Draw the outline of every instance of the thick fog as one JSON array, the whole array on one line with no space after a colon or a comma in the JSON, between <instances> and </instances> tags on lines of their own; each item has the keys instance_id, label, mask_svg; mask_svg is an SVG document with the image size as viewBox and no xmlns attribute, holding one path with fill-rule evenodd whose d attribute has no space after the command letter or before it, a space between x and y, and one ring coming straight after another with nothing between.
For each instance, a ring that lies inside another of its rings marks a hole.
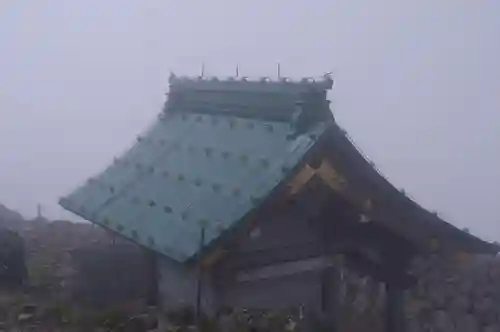
<instances>
[{"instance_id":1,"label":"thick fog","mask_svg":"<svg viewBox=\"0 0 500 332\"><path fill-rule=\"evenodd\" d=\"M0 5L0 202L31 218L36 212L36 204L41 203L46 217L75 219L57 206L58 198L104 167L127 147L158 113L164 100L169 72L198 76L203 62L206 75L228 76L234 74L237 62L243 75L276 77L276 63L281 64L281 74L293 77L318 76L332 70L337 84L331 94L333 112L339 122L388 178L427 208L434 210L451 223L491 240L500 240L500 1L430 1L342 1L244 0L177 1L155 0L19 1L7 0Z\"/></svg>"}]
</instances>

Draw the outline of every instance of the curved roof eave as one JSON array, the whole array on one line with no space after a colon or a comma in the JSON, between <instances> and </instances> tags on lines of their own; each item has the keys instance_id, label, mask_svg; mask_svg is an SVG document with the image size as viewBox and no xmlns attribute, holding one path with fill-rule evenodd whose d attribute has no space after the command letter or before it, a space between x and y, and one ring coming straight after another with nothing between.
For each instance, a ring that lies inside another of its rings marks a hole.
<instances>
[{"instance_id":1,"label":"curved roof eave","mask_svg":"<svg viewBox=\"0 0 500 332\"><path fill-rule=\"evenodd\" d=\"M409 232L417 231L421 237L437 237L461 251L477 254L496 254L500 251L500 247L495 243L490 243L470 234L443 220L436 214L425 209L391 184L360 151L344 130L335 123L329 129L328 149L336 156L340 156L343 161L339 163L347 177L357 178L357 183L363 188L365 192L369 192L393 210L397 209L400 216L405 216L404 220L399 220L400 225L396 225L394 220L386 222L407 237Z\"/></svg>"}]
</instances>

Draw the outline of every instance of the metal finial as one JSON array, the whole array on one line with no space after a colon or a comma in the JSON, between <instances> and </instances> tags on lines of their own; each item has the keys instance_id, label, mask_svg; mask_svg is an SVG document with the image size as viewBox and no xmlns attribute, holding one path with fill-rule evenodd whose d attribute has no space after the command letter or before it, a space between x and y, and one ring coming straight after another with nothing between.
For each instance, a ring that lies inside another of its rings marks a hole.
<instances>
[{"instance_id":1,"label":"metal finial","mask_svg":"<svg viewBox=\"0 0 500 332\"><path fill-rule=\"evenodd\" d=\"M204 77L205 69L205 65L203 62L201 65L201 77Z\"/></svg>"},{"instance_id":2,"label":"metal finial","mask_svg":"<svg viewBox=\"0 0 500 332\"><path fill-rule=\"evenodd\" d=\"M281 78L281 76L280 63L277 63L277 74L278 78Z\"/></svg>"},{"instance_id":3,"label":"metal finial","mask_svg":"<svg viewBox=\"0 0 500 332\"><path fill-rule=\"evenodd\" d=\"M172 71L170 71L169 80L171 83L176 77L176 76L174 72Z\"/></svg>"},{"instance_id":4,"label":"metal finial","mask_svg":"<svg viewBox=\"0 0 500 332\"><path fill-rule=\"evenodd\" d=\"M239 64L236 64L236 77L239 77Z\"/></svg>"},{"instance_id":5,"label":"metal finial","mask_svg":"<svg viewBox=\"0 0 500 332\"><path fill-rule=\"evenodd\" d=\"M329 83L329 88L333 87L334 81L332 77L333 73L333 69L332 71L328 72L323 75L323 79L327 82Z\"/></svg>"}]
</instances>

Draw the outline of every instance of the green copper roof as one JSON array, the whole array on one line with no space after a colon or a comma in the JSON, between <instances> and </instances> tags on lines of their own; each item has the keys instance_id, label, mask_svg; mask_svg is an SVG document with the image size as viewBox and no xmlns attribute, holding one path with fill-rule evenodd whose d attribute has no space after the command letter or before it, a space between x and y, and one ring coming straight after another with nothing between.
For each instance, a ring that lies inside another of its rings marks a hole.
<instances>
[{"instance_id":1,"label":"green copper roof","mask_svg":"<svg viewBox=\"0 0 500 332\"><path fill-rule=\"evenodd\" d=\"M209 244L241 219L272 191L304 156L324 129L321 123L301 135L290 136L294 128L287 122L275 122L249 118L241 118L227 115L167 112L161 114L157 122L142 136L138 138L134 146L121 157L116 159L103 173L89 180L82 186L59 202L62 207L90 221L117 232L127 238L180 261L184 261L198 253L202 225L205 225L205 243Z\"/></svg>"}]
</instances>

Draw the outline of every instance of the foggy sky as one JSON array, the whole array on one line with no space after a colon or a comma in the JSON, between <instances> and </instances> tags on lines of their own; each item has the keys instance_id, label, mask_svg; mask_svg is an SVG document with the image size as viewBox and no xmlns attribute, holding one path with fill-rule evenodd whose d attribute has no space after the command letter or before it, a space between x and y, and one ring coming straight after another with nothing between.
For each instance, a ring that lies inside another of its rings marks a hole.
<instances>
[{"instance_id":1,"label":"foggy sky","mask_svg":"<svg viewBox=\"0 0 500 332\"><path fill-rule=\"evenodd\" d=\"M280 62L282 75L294 77L318 76L333 69L336 85L330 97L337 120L396 187L402 188L426 208L434 210L451 223L491 240L500 240L500 2L463 0L373 1L211 0L207 1L127 0L100 0L72 1L50 0L3 0L0 5L0 202L30 218L36 213L36 203L41 203L49 218L73 218L57 207L57 199L103 168L132 143L161 109L170 70L179 74L198 75L203 61L208 75L226 76L234 74L236 62L240 64L240 75L276 77L276 63Z\"/></svg>"}]
</instances>

